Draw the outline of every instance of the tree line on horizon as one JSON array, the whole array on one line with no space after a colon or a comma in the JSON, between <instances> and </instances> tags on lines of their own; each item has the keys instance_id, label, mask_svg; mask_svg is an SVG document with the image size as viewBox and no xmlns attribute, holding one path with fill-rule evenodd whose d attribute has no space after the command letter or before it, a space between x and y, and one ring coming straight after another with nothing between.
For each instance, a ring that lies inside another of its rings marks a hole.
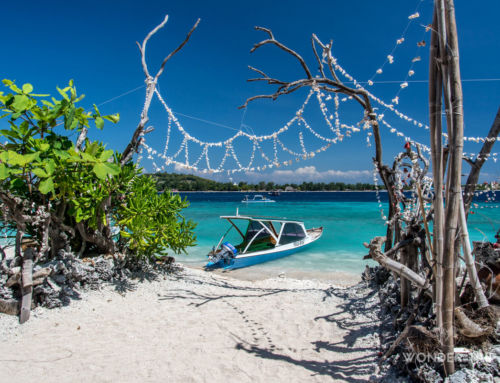
<instances>
[{"instance_id":1,"label":"tree line on horizon","mask_svg":"<svg viewBox=\"0 0 500 383\"><path fill-rule=\"evenodd\" d=\"M163 173L155 173L150 175L155 178L158 191L172 190L187 191L266 191L285 190L288 186L298 191L342 191L353 190L357 191L364 190L375 190L375 185L367 183L360 183L348 184L340 182L332 182L328 183L322 182L303 182L299 184L293 183L278 184L272 181L261 181L257 183L250 183L243 181L238 183L224 182L219 182L212 180L189 174ZM379 185L378 188L383 190L383 186Z\"/></svg>"}]
</instances>

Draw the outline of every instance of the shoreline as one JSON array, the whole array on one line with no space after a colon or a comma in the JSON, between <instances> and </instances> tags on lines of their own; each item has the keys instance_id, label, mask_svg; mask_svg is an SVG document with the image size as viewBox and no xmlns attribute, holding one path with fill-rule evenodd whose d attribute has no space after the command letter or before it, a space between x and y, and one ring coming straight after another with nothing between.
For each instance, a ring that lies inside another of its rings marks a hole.
<instances>
[{"instance_id":1,"label":"shoreline","mask_svg":"<svg viewBox=\"0 0 500 383\"><path fill-rule=\"evenodd\" d=\"M375 190L346 190L328 191L324 190L318 191L302 191L296 190L298 191L281 191L281 193L348 193L371 192L378 192ZM173 193L269 193L272 191L259 191L255 190L247 191L215 191L211 190L203 191L188 191L178 190ZM387 192L387 189L380 189L379 192Z\"/></svg>"},{"instance_id":2,"label":"shoreline","mask_svg":"<svg viewBox=\"0 0 500 383\"><path fill-rule=\"evenodd\" d=\"M361 276L362 272L357 273L353 273L345 271L321 271L317 270L313 271L309 270L287 269L280 270L272 267L266 267L255 268L249 267L231 270L225 270L217 269L209 271L205 271L202 266L188 265L178 262L185 268L204 272L209 275L212 274L239 281L254 282L264 281L272 279L288 279L300 281L310 281L324 283L333 283L335 280L335 286L340 287L349 287L355 285L361 281Z\"/></svg>"}]
</instances>

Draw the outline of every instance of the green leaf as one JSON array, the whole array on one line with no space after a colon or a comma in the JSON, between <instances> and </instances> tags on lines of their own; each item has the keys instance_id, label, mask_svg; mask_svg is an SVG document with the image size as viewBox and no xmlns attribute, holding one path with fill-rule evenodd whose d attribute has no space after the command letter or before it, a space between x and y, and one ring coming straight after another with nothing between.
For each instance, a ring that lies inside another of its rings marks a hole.
<instances>
[{"instance_id":1,"label":"green leaf","mask_svg":"<svg viewBox=\"0 0 500 383\"><path fill-rule=\"evenodd\" d=\"M18 155L17 159L16 160L18 165L23 166L25 166L30 163L34 161L39 159L39 154L37 151L36 153L32 153L23 155Z\"/></svg>"},{"instance_id":2,"label":"green leaf","mask_svg":"<svg viewBox=\"0 0 500 383\"><path fill-rule=\"evenodd\" d=\"M56 88L59 93L66 101L70 101L70 99L64 90L63 90L58 87L56 87Z\"/></svg>"},{"instance_id":3,"label":"green leaf","mask_svg":"<svg viewBox=\"0 0 500 383\"><path fill-rule=\"evenodd\" d=\"M46 162L45 167L45 169L48 175L52 175L54 173L56 166L54 160L50 159Z\"/></svg>"},{"instance_id":4,"label":"green leaf","mask_svg":"<svg viewBox=\"0 0 500 383\"><path fill-rule=\"evenodd\" d=\"M102 130L104 126L104 122L103 118L99 117L96 117L95 120L96 127L101 130Z\"/></svg>"},{"instance_id":5,"label":"green leaf","mask_svg":"<svg viewBox=\"0 0 500 383\"><path fill-rule=\"evenodd\" d=\"M37 177L42 178L47 178L49 175L46 171L40 168L34 168L32 171Z\"/></svg>"},{"instance_id":6,"label":"green leaf","mask_svg":"<svg viewBox=\"0 0 500 383\"><path fill-rule=\"evenodd\" d=\"M93 156L96 156L98 152L99 148L99 143L96 141L95 141L91 143L88 143L86 147L85 152L86 153Z\"/></svg>"},{"instance_id":7,"label":"green leaf","mask_svg":"<svg viewBox=\"0 0 500 383\"><path fill-rule=\"evenodd\" d=\"M92 163L97 161L97 158L94 156L84 152L80 152L82 159L88 162L92 162Z\"/></svg>"},{"instance_id":8,"label":"green leaf","mask_svg":"<svg viewBox=\"0 0 500 383\"><path fill-rule=\"evenodd\" d=\"M82 214L82 210L79 206L76 211L76 212L75 216L76 220L77 223L81 221L83 218Z\"/></svg>"},{"instance_id":9,"label":"green leaf","mask_svg":"<svg viewBox=\"0 0 500 383\"><path fill-rule=\"evenodd\" d=\"M50 144L46 143L41 143L39 147L40 147L40 151L45 152L50 149Z\"/></svg>"},{"instance_id":10,"label":"green leaf","mask_svg":"<svg viewBox=\"0 0 500 383\"><path fill-rule=\"evenodd\" d=\"M27 109L29 105L30 101L29 97L25 95L16 95L12 104L13 109L17 111L23 111Z\"/></svg>"},{"instance_id":11,"label":"green leaf","mask_svg":"<svg viewBox=\"0 0 500 383\"><path fill-rule=\"evenodd\" d=\"M113 157L113 150L104 150L99 157L100 160L103 161L103 162L108 160L112 155Z\"/></svg>"},{"instance_id":12,"label":"green leaf","mask_svg":"<svg viewBox=\"0 0 500 383\"><path fill-rule=\"evenodd\" d=\"M74 130L78 127L79 121L76 119L74 119L69 128L69 130Z\"/></svg>"},{"instance_id":13,"label":"green leaf","mask_svg":"<svg viewBox=\"0 0 500 383\"><path fill-rule=\"evenodd\" d=\"M4 163L0 163L0 180L3 180L9 177L10 173L9 169L6 167Z\"/></svg>"},{"instance_id":14,"label":"green leaf","mask_svg":"<svg viewBox=\"0 0 500 383\"><path fill-rule=\"evenodd\" d=\"M120 114L118 113L111 115L102 116L102 118L106 119L114 123L118 123L120 119Z\"/></svg>"},{"instance_id":15,"label":"green leaf","mask_svg":"<svg viewBox=\"0 0 500 383\"><path fill-rule=\"evenodd\" d=\"M23 93L29 94L30 93L33 91L33 86L31 84L27 83L22 86Z\"/></svg>"},{"instance_id":16,"label":"green leaf","mask_svg":"<svg viewBox=\"0 0 500 383\"><path fill-rule=\"evenodd\" d=\"M95 173L98 178L104 180L108 175L112 176L117 175L120 173L120 167L116 164L114 164L105 162L103 163L99 163L95 164L93 168L93 172Z\"/></svg>"},{"instance_id":17,"label":"green leaf","mask_svg":"<svg viewBox=\"0 0 500 383\"><path fill-rule=\"evenodd\" d=\"M73 125L73 121L75 116L75 109L77 108L71 107L69 111L66 113L64 122L64 126L66 130L70 130Z\"/></svg>"},{"instance_id":18,"label":"green leaf","mask_svg":"<svg viewBox=\"0 0 500 383\"><path fill-rule=\"evenodd\" d=\"M54 185L53 180L52 178L48 178L40 182L39 187L39 191L43 194L47 194L50 192L54 193Z\"/></svg>"},{"instance_id":19,"label":"green leaf","mask_svg":"<svg viewBox=\"0 0 500 383\"><path fill-rule=\"evenodd\" d=\"M58 149L55 149L54 152L55 155L62 159L70 159L71 157L71 155L66 151Z\"/></svg>"}]
</instances>

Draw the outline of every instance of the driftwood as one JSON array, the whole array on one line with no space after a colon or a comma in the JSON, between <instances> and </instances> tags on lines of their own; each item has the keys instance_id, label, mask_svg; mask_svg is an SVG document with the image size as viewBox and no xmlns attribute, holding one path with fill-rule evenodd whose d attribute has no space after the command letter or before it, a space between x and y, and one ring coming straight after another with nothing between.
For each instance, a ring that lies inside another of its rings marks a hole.
<instances>
[{"instance_id":1,"label":"driftwood","mask_svg":"<svg viewBox=\"0 0 500 383\"><path fill-rule=\"evenodd\" d=\"M423 353L432 354L440 351L440 342L438 336L433 332L429 330L425 327L420 325L410 326L407 336L407 341L414 352L419 353Z\"/></svg>"},{"instance_id":2,"label":"driftwood","mask_svg":"<svg viewBox=\"0 0 500 383\"><path fill-rule=\"evenodd\" d=\"M456 307L455 310L455 317L457 321L457 328L459 333L464 336L468 338L477 338L482 337L489 334L492 331L483 328L468 317L460 307Z\"/></svg>"},{"instance_id":3,"label":"driftwood","mask_svg":"<svg viewBox=\"0 0 500 383\"><path fill-rule=\"evenodd\" d=\"M3 313L9 315L15 315L15 316L19 315L20 309L20 302L16 300L12 299L8 300L0 299L0 313Z\"/></svg>"},{"instance_id":4,"label":"driftwood","mask_svg":"<svg viewBox=\"0 0 500 383\"><path fill-rule=\"evenodd\" d=\"M32 280L32 285L35 286L41 284L45 279L48 276L53 272L50 268L46 267L46 268L41 269L33 273ZM5 284L6 287L12 287L21 283L21 272L17 271L9 277L9 278Z\"/></svg>"},{"instance_id":5,"label":"driftwood","mask_svg":"<svg viewBox=\"0 0 500 383\"><path fill-rule=\"evenodd\" d=\"M372 239L369 244L364 243L365 247L369 248L369 252L372 258L383 266L409 281L420 288L431 291L431 289L426 279L406 266L390 258L390 255L394 253L403 246L409 243L409 241L404 241L397 244L391 249L384 253L381 250L381 245L387 241L385 237L379 236Z\"/></svg>"}]
</instances>

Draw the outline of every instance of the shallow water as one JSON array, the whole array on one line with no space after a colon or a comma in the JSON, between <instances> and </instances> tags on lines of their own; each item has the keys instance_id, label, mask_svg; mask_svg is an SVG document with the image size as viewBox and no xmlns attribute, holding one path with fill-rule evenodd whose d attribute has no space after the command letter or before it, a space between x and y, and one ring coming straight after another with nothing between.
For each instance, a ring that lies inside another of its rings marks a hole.
<instances>
[{"instance_id":1,"label":"shallow water","mask_svg":"<svg viewBox=\"0 0 500 383\"><path fill-rule=\"evenodd\" d=\"M230 192L225 193L208 192L204 193L181 193L192 203L185 211L185 216L198 223L196 230L198 246L188 250L188 256L182 255L176 256L177 260L189 266L200 267L206 262L206 255L217 242L228 227L227 221L219 219L219 215L234 215L237 208L241 214L272 216L305 221L306 228L324 226L324 232L322 238L302 251L284 258L251 267L233 274L245 278L245 273L257 279L259 274L269 276L282 274L300 276L298 275L316 276L321 279L326 275L336 272L359 275L366 265L374 266L375 262L361 259L368 253L363 244L378 235L385 235L385 226L374 192L311 192L283 193L279 196L267 196L277 203L246 204L241 202L246 193ZM491 203L479 202L480 209L475 209L474 214L469 216L469 229L472 240L477 241L485 240L494 241L494 235L500 226L500 209L487 208ZM386 200L386 193L381 193L382 200ZM387 207L384 201L383 206L387 214Z\"/></svg>"}]
</instances>

